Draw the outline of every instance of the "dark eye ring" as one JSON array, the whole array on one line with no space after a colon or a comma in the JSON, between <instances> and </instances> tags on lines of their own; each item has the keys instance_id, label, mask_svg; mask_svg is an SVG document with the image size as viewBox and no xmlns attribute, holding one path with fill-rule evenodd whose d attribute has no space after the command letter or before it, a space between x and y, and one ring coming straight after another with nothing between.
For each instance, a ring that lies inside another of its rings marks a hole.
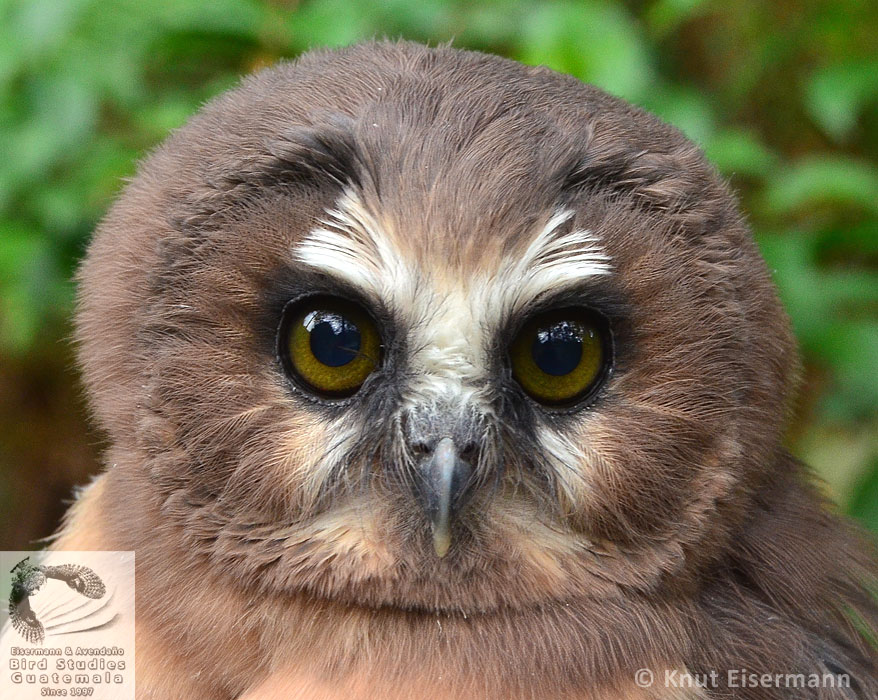
<instances>
[{"instance_id":1,"label":"dark eye ring","mask_svg":"<svg viewBox=\"0 0 878 700\"><path fill-rule=\"evenodd\" d=\"M608 374L612 359L609 324L601 314L583 308L565 308L542 313L529 320L516 335L508 349L513 377L532 399L549 406L566 406L578 403L594 395Z\"/></svg>"},{"instance_id":2,"label":"dark eye ring","mask_svg":"<svg viewBox=\"0 0 878 700\"><path fill-rule=\"evenodd\" d=\"M341 298L322 295L307 298L288 304L284 310L278 335L278 353L285 370L298 386L316 395L329 398L343 398L353 395L362 385L368 376L380 366L382 357L381 338L376 324L367 311L359 305Z\"/></svg>"}]
</instances>

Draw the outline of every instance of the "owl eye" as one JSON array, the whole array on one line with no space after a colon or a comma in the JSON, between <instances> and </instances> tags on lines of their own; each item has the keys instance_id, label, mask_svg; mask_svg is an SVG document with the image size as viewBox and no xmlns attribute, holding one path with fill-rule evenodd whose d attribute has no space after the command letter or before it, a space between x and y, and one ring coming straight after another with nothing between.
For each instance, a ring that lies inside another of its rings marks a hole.
<instances>
[{"instance_id":1,"label":"owl eye","mask_svg":"<svg viewBox=\"0 0 878 700\"><path fill-rule=\"evenodd\" d=\"M542 314L529 321L516 336L509 348L513 377L533 399L547 405L567 405L577 402L593 393L605 377L609 359L608 342L608 328L604 318L585 309L563 309Z\"/></svg>"},{"instance_id":2,"label":"owl eye","mask_svg":"<svg viewBox=\"0 0 878 700\"><path fill-rule=\"evenodd\" d=\"M292 304L285 310L279 337L279 352L285 369L300 385L316 394L339 398L353 395L381 362L381 341L376 325L367 312L356 304L338 298L322 296L309 298Z\"/></svg>"}]
</instances>

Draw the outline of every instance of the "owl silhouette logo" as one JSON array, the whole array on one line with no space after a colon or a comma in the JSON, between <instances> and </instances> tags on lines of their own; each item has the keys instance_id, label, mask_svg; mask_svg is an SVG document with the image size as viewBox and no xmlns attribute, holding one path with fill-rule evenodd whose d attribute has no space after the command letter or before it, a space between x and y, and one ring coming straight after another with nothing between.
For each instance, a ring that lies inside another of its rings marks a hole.
<instances>
[{"instance_id":1,"label":"owl silhouette logo","mask_svg":"<svg viewBox=\"0 0 878 700\"><path fill-rule=\"evenodd\" d=\"M31 596L35 595L48 579L56 579L64 582L73 590L90 599L101 599L106 593L106 586L99 576L91 569L82 565L68 564L53 566L37 565L29 562L30 557L26 557L11 569L12 584L8 607L12 626L25 640L33 644L41 644L45 637L45 628L32 609L30 603Z\"/></svg>"}]
</instances>

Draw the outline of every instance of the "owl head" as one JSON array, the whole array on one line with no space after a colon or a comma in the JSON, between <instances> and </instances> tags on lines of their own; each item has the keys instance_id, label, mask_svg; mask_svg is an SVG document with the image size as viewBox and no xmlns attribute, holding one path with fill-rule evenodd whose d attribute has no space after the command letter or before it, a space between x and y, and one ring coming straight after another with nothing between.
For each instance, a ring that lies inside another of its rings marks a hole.
<instances>
[{"instance_id":1,"label":"owl head","mask_svg":"<svg viewBox=\"0 0 878 700\"><path fill-rule=\"evenodd\" d=\"M100 227L82 268L77 327L81 364L96 416L109 435L111 469L134 504L114 526L130 549L161 537L238 585L275 594L300 593L366 605L439 610L485 610L688 583L723 550L771 474L797 365L791 335L767 273L727 186L689 140L651 115L567 76L483 54L403 43L378 43L319 53L263 71L208 105L148 158Z\"/></svg>"}]
</instances>

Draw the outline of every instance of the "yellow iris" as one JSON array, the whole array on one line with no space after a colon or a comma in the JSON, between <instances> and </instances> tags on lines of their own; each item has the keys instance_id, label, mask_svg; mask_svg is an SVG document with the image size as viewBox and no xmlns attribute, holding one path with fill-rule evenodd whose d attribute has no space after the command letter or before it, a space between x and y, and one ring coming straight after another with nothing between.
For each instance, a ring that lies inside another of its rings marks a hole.
<instances>
[{"instance_id":1,"label":"yellow iris","mask_svg":"<svg viewBox=\"0 0 878 700\"><path fill-rule=\"evenodd\" d=\"M291 368L307 387L317 392L335 396L347 396L353 394L379 365L381 349L380 337L374 322L364 310L354 304L332 298L316 298L304 302L294 309L288 329L287 344Z\"/></svg>"},{"instance_id":2,"label":"yellow iris","mask_svg":"<svg viewBox=\"0 0 878 700\"><path fill-rule=\"evenodd\" d=\"M572 402L588 393L600 377L604 364L604 337L600 326L586 311L573 309L550 312L539 316L527 324L517 335L510 348L510 356L514 378L530 396L541 403L552 404L563 404Z\"/></svg>"}]
</instances>

